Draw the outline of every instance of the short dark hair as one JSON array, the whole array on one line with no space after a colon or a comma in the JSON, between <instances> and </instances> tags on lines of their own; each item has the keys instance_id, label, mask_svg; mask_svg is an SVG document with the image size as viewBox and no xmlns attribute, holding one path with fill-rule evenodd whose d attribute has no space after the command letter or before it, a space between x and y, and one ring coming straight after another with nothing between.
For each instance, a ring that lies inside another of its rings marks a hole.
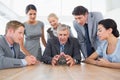
<instances>
[{"instance_id":1,"label":"short dark hair","mask_svg":"<svg viewBox=\"0 0 120 80\"><path fill-rule=\"evenodd\" d=\"M72 15L86 15L84 14L88 13L88 9L82 6L78 6L76 7L75 7L72 13Z\"/></svg>"},{"instance_id":2,"label":"short dark hair","mask_svg":"<svg viewBox=\"0 0 120 80\"><path fill-rule=\"evenodd\" d=\"M27 6L25 11L26 15L29 11L30 10L32 9L33 10L37 11L36 7L34 6L36 5L30 4L28 5Z\"/></svg>"},{"instance_id":3,"label":"short dark hair","mask_svg":"<svg viewBox=\"0 0 120 80\"><path fill-rule=\"evenodd\" d=\"M5 34L6 32L7 34L7 30L11 28L13 28L15 30L22 26L23 28L24 26L25 25L20 22L15 20L12 20L10 21L6 24Z\"/></svg>"},{"instance_id":4,"label":"short dark hair","mask_svg":"<svg viewBox=\"0 0 120 80\"><path fill-rule=\"evenodd\" d=\"M104 28L107 29L112 28L113 32L112 30L112 34L116 37L119 37L119 31L118 31L116 22L112 19L105 19L101 20L98 24L99 26L100 24L103 25Z\"/></svg>"}]
</instances>

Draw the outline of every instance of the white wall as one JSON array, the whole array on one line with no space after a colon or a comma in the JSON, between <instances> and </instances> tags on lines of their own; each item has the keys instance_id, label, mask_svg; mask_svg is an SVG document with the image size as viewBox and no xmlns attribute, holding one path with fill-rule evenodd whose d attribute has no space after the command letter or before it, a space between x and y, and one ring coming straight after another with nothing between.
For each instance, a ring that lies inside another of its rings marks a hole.
<instances>
[{"instance_id":1,"label":"white wall","mask_svg":"<svg viewBox=\"0 0 120 80\"><path fill-rule=\"evenodd\" d=\"M119 7L120 7L119 2L120 4L120 0L0 0L0 2L1 2L6 5L6 7L10 9L12 11L16 13L17 16L18 14L18 19L22 22L24 22L26 19L25 8L28 4L32 4L31 3L36 5L38 11L37 18L38 19L44 22L45 24L45 28L48 28L49 26L49 24L47 20L47 16L52 12L56 13L57 14L59 18L59 22L64 23L70 25L73 29L72 25L72 22L74 19L72 15L72 12L74 8L75 7L79 5L82 5L86 7L90 11L98 11L102 12L105 18L107 18L108 15L112 15L111 19L112 18L117 17L114 19L119 19L119 17L115 15L114 16L108 12L110 12L110 11L115 9ZM4 34L4 31L5 25L9 20L3 18L5 17L0 15L0 34ZM16 17L12 17L11 19L16 19ZM5 13L9 13L11 12L7 12ZM9 16L11 15L6 15ZM119 12L115 12L117 13ZM116 14L118 15L120 14ZM74 33L74 30L73 31Z\"/></svg>"}]
</instances>

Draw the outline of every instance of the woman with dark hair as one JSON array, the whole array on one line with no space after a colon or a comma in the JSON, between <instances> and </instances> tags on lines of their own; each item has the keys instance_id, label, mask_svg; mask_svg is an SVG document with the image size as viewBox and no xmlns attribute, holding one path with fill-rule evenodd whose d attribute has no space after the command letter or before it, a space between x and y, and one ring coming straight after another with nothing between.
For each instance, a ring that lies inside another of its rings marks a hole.
<instances>
[{"instance_id":1,"label":"woman with dark hair","mask_svg":"<svg viewBox=\"0 0 120 80\"><path fill-rule=\"evenodd\" d=\"M115 21L111 19L103 19L105 20L101 20L98 24L98 29L97 34L100 40L105 40L97 49L94 53L93 53L87 58L86 58L85 62L88 63L93 64L99 66L114 68L120 68L120 52L119 54L120 46L120 39L118 39L119 35L119 31L117 29L117 25Z\"/></svg>"},{"instance_id":2,"label":"woman with dark hair","mask_svg":"<svg viewBox=\"0 0 120 80\"><path fill-rule=\"evenodd\" d=\"M26 11L25 12L28 17L28 19L25 23L24 21L25 31L25 47L31 54L31 55L35 56L38 60L40 60L42 52L41 49L40 42L40 38L41 38L43 45L46 46L46 42L44 36L44 23L42 21L36 20L37 10L35 6L36 5L30 4L26 7Z\"/></svg>"}]
</instances>

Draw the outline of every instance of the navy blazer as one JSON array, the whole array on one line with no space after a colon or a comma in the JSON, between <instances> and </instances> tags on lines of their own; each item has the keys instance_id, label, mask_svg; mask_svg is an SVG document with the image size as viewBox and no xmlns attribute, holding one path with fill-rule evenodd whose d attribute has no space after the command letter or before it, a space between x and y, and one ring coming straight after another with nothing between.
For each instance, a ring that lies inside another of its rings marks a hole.
<instances>
[{"instance_id":1,"label":"navy blazer","mask_svg":"<svg viewBox=\"0 0 120 80\"><path fill-rule=\"evenodd\" d=\"M56 55L60 54L60 44L58 38L57 37L55 38L49 39L47 43L46 47L41 60L45 63L50 64L51 64L52 58ZM81 58L80 50L79 47L79 43L77 39L75 38L70 37L69 39L68 37L68 40L64 47L64 53L71 56L73 58L80 62Z\"/></svg>"}]
</instances>

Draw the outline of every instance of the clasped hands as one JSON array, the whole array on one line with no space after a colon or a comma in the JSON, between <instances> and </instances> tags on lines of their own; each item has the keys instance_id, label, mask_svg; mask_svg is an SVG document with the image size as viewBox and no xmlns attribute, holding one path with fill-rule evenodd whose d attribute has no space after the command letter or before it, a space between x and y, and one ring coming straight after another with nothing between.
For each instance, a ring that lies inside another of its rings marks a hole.
<instances>
[{"instance_id":1,"label":"clasped hands","mask_svg":"<svg viewBox=\"0 0 120 80\"><path fill-rule=\"evenodd\" d=\"M39 61L32 55L28 55L30 56L26 56L25 59L27 63L27 65L33 65L39 63Z\"/></svg>"},{"instance_id":2,"label":"clasped hands","mask_svg":"<svg viewBox=\"0 0 120 80\"><path fill-rule=\"evenodd\" d=\"M95 65L100 66L108 66L108 64L111 64L109 63L111 62L106 59L102 58L98 58L95 62L96 62Z\"/></svg>"},{"instance_id":3,"label":"clasped hands","mask_svg":"<svg viewBox=\"0 0 120 80\"><path fill-rule=\"evenodd\" d=\"M63 52L62 51L59 55L55 55L52 59L51 64L54 66L58 64L58 60L62 57L64 57L66 61L66 64L70 66L73 66L75 63L74 59L69 55L67 55Z\"/></svg>"}]
</instances>

